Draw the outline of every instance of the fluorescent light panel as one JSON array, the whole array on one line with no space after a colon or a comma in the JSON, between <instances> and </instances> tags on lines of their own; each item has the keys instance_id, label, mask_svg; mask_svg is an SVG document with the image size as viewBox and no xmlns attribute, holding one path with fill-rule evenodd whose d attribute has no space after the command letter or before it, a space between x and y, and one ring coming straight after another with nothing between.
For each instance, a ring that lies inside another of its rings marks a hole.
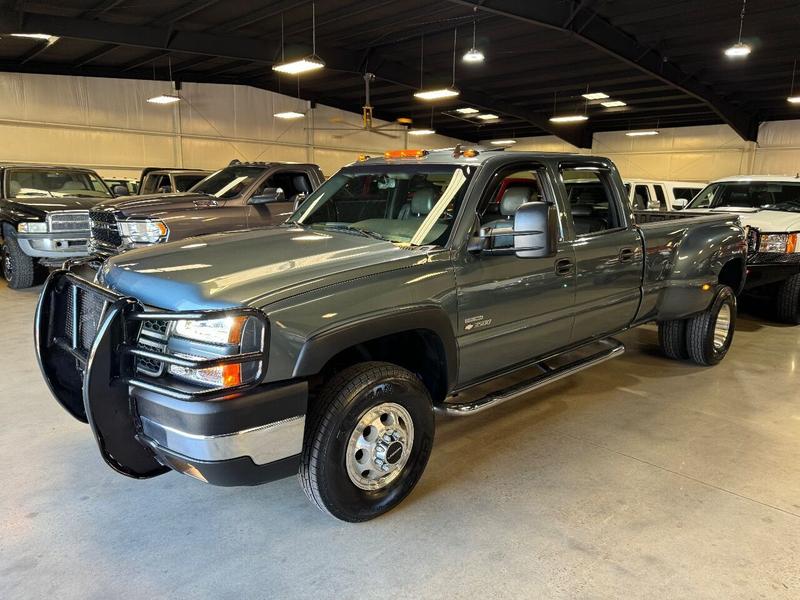
<instances>
[{"instance_id":1,"label":"fluorescent light panel","mask_svg":"<svg viewBox=\"0 0 800 600\"><path fill-rule=\"evenodd\" d=\"M800 96L791 96L787 98L787 101L793 104L800 104Z\"/></svg>"},{"instance_id":2,"label":"fluorescent light panel","mask_svg":"<svg viewBox=\"0 0 800 600\"><path fill-rule=\"evenodd\" d=\"M494 145L512 145L516 143L516 140L510 139L506 139L508 140L492 140L490 143Z\"/></svg>"},{"instance_id":3,"label":"fluorescent light panel","mask_svg":"<svg viewBox=\"0 0 800 600\"><path fill-rule=\"evenodd\" d=\"M601 106L608 108L620 107L627 106L627 105L624 101L614 100L609 100L611 101L601 102Z\"/></svg>"},{"instance_id":4,"label":"fluorescent light panel","mask_svg":"<svg viewBox=\"0 0 800 600\"><path fill-rule=\"evenodd\" d=\"M582 97L588 100L600 100L609 98L609 96L602 92L594 92L590 93L582 94Z\"/></svg>"},{"instance_id":5,"label":"fluorescent light panel","mask_svg":"<svg viewBox=\"0 0 800 600\"><path fill-rule=\"evenodd\" d=\"M277 72L289 74L299 74L320 69L324 67L325 65L324 61L314 56L313 56L293 61L280 63L273 66L272 69Z\"/></svg>"},{"instance_id":6,"label":"fluorescent light panel","mask_svg":"<svg viewBox=\"0 0 800 600\"><path fill-rule=\"evenodd\" d=\"M286 111L282 112L274 113L273 117L289 120L293 119L297 119L305 117L304 113L293 111Z\"/></svg>"},{"instance_id":7,"label":"fluorescent light panel","mask_svg":"<svg viewBox=\"0 0 800 600\"><path fill-rule=\"evenodd\" d=\"M164 94L156 96L147 99L147 103L160 104L171 104L180 101L180 97L176 95L170 94Z\"/></svg>"},{"instance_id":8,"label":"fluorescent light panel","mask_svg":"<svg viewBox=\"0 0 800 600\"><path fill-rule=\"evenodd\" d=\"M436 133L435 130L429 129L413 129L408 131L408 134L416 136L431 135Z\"/></svg>"},{"instance_id":9,"label":"fluorescent light panel","mask_svg":"<svg viewBox=\"0 0 800 600\"><path fill-rule=\"evenodd\" d=\"M655 130L641 130L639 131L630 131L625 133L625 135L630 137L649 136L657 135L660 133Z\"/></svg>"},{"instance_id":10,"label":"fluorescent light panel","mask_svg":"<svg viewBox=\"0 0 800 600\"><path fill-rule=\"evenodd\" d=\"M588 117L584 115L565 115L561 116L550 117L549 121L555 123L572 123L576 122L587 121Z\"/></svg>"},{"instance_id":11,"label":"fluorescent light panel","mask_svg":"<svg viewBox=\"0 0 800 600\"><path fill-rule=\"evenodd\" d=\"M447 88L429 90L421 90L413 95L416 97L425 100L435 100L459 96L459 91L449 87Z\"/></svg>"},{"instance_id":12,"label":"fluorescent light panel","mask_svg":"<svg viewBox=\"0 0 800 600\"><path fill-rule=\"evenodd\" d=\"M494 114L488 113L484 113L486 114L481 114L477 115L477 118L486 121L491 121L499 119L499 116Z\"/></svg>"},{"instance_id":13,"label":"fluorescent light panel","mask_svg":"<svg viewBox=\"0 0 800 600\"><path fill-rule=\"evenodd\" d=\"M456 112L467 115L473 115L479 113L480 111L474 108L469 107L466 107L457 109L456 108Z\"/></svg>"},{"instance_id":14,"label":"fluorescent light panel","mask_svg":"<svg viewBox=\"0 0 800 600\"><path fill-rule=\"evenodd\" d=\"M38 33L15 33L11 34L12 37L25 38L53 41L57 40L59 38L50 34Z\"/></svg>"}]
</instances>

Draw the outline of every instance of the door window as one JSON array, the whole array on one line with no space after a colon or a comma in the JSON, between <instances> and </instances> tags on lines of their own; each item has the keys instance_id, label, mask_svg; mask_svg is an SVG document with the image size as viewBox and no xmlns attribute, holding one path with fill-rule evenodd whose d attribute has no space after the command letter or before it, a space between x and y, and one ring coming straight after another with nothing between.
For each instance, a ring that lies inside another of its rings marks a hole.
<instances>
[{"instance_id":1,"label":"door window","mask_svg":"<svg viewBox=\"0 0 800 600\"><path fill-rule=\"evenodd\" d=\"M270 176L264 184L262 188L281 188L287 201L294 202L300 194L307 197L313 190L310 179L307 173L303 171L280 171Z\"/></svg>"},{"instance_id":2,"label":"door window","mask_svg":"<svg viewBox=\"0 0 800 600\"><path fill-rule=\"evenodd\" d=\"M577 236L591 235L609 230L617 229L624 226L618 203L614 198L609 174L605 169L579 167L573 168L561 167L561 175L567 194L574 229Z\"/></svg>"},{"instance_id":3,"label":"door window","mask_svg":"<svg viewBox=\"0 0 800 600\"><path fill-rule=\"evenodd\" d=\"M496 233L504 230L512 231L514 216L517 209L524 203L542 200L543 196L538 173L538 165L524 170L517 166L511 169L498 172L493 183L482 201L479 213L480 224L481 228L491 227ZM513 235L493 237L493 248L507 248L513 246Z\"/></svg>"},{"instance_id":4,"label":"door window","mask_svg":"<svg viewBox=\"0 0 800 600\"><path fill-rule=\"evenodd\" d=\"M633 202L635 210L646 210L650 204L650 195L647 185L636 185L634 188L634 198Z\"/></svg>"},{"instance_id":5,"label":"door window","mask_svg":"<svg viewBox=\"0 0 800 600\"><path fill-rule=\"evenodd\" d=\"M658 201L660 210L666 210L668 209L665 195L663 187L657 184L652 187L654 187L655 194Z\"/></svg>"}]
</instances>

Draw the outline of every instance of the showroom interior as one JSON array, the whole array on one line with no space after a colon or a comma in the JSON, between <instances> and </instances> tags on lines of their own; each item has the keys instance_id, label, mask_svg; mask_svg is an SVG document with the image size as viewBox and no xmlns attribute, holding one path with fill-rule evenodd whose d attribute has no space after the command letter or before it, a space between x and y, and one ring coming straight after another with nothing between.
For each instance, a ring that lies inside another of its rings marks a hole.
<instances>
[{"instance_id":1,"label":"showroom interior","mask_svg":"<svg viewBox=\"0 0 800 600\"><path fill-rule=\"evenodd\" d=\"M161 0L0 0L0 366L2 485L0 492L0 595L4 598L171 597L356 598L800 598L800 84L800 4L792 0L442 0Z\"/></svg>"}]
</instances>

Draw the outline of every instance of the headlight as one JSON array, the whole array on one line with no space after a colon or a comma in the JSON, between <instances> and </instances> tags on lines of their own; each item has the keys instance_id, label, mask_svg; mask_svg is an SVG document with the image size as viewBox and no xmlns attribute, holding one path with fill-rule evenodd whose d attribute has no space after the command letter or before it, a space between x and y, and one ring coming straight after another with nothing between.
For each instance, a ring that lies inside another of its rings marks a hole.
<instances>
[{"instance_id":1,"label":"headlight","mask_svg":"<svg viewBox=\"0 0 800 600\"><path fill-rule=\"evenodd\" d=\"M798 233L792 233L788 234L784 233L763 233L760 235L759 248L759 252L780 253L793 253L800 252L800 245L798 245Z\"/></svg>"},{"instance_id":2,"label":"headlight","mask_svg":"<svg viewBox=\"0 0 800 600\"><path fill-rule=\"evenodd\" d=\"M165 223L157 220L143 220L139 221L119 221L118 226L121 236L127 238L132 242L139 243L157 243L161 241L165 241L168 235L169 231Z\"/></svg>"},{"instance_id":3,"label":"headlight","mask_svg":"<svg viewBox=\"0 0 800 600\"><path fill-rule=\"evenodd\" d=\"M23 233L47 233L48 229L46 222L23 222L18 224L17 228L18 232Z\"/></svg>"},{"instance_id":4,"label":"headlight","mask_svg":"<svg viewBox=\"0 0 800 600\"><path fill-rule=\"evenodd\" d=\"M218 319L192 320L180 320L176 322L173 332L173 336L196 342L182 345L186 352L174 352L176 356L197 360L205 359L239 353L255 352L262 348L263 326L259 320L251 317L237 316ZM182 379L216 387L231 387L253 381L260 372L261 364L257 361L248 363L224 365L205 369L194 369L173 365L169 365L169 373Z\"/></svg>"}]
</instances>

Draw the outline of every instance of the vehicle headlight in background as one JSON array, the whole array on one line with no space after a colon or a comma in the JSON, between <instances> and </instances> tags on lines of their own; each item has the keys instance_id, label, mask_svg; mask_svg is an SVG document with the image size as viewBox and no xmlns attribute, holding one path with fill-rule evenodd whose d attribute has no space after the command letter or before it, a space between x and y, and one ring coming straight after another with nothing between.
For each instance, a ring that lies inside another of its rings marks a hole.
<instances>
[{"instance_id":1,"label":"vehicle headlight in background","mask_svg":"<svg viewBox=\"0 0 800 600\"><path fill-rule=\"evenodd\" d=\"M800 244L798 244L798 233L761 233L759 239L759 252L784 253L795 253L800 252Z\"/></svg>"},{"instance_id":2,"label":"vehicle headlight in background","mask_svg":"<svg viewBox=\"0 0 800 600\"><path fill-rule=\"evenodd\" d=\"M197 343L189 344L188 352L175 352L176 356L197 360L257 351L262 347L263 325L257 318L243 316L234 316L217 319L191 320L178 320L175 325L172 335ZM248 363L224 365L205 369L194 369L173 365L169 365L169 373L182 379L215 387L231 387L251 382L259 375L261 366L258 361Z\"/></svg>"},{"instance_id":3,"label":"vehicle headlight in background","mask_svg":"<svg viewBox=\"0 0 800 600\"><path fill-rule=\"evenodd\" d=\"M17 228L18 232L23 233L48 233L48 227L46 222L23 222L18 224Z\"/></svg>"},{"instance_id":4,"label":"vehicle headlight in background","mask_svg":"<svg viewBox=\"0 0 800 600\"><path fill-rule=\"evenodd\" d=\"M121 236L135 243L157 243L166 240L169 231L165 223L159 220L146 220L132 221L119 221L118 224L119 231Z\"/></svg>"}]
</instances>

